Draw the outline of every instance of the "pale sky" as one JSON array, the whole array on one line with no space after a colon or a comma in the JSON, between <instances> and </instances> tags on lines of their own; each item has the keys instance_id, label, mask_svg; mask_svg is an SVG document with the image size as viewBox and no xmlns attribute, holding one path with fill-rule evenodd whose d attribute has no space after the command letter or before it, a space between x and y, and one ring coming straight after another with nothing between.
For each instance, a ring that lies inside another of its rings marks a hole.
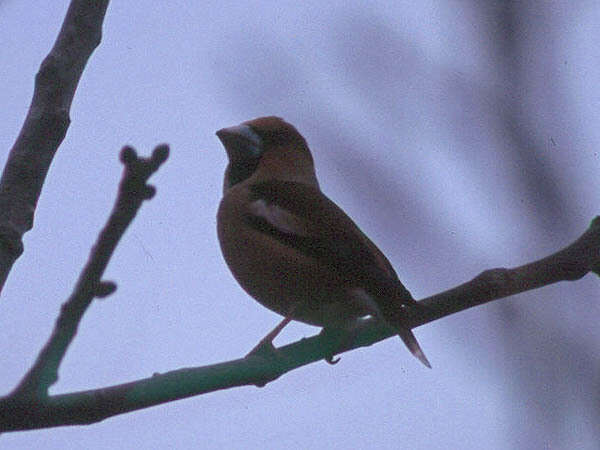
<instances>
[{"instance_id":1,"label":"pale sky","mask_svg":"<svg viewBox=\"0 0 600 450\"><path fill-rule=\"evenodd\" d=\"M249 297L235 282L221 257L214 224L227 157L214 131L262 115L279 115L295 125L310 143L322 187L386 253L405 285L418 300L455 286L490 268L517 266L548 255L578 237L600 211L600 46L600 3L588 1L531 2L537 6L506 8L515 2L443 1L261 1L155 2L110 2L102 42L88 62L73 103L70 127L50 169L36 213L34 229L25 235L25 252L15 265L0 299L0 393L8 393L27 370L50 333L61 304L67 297L112 206L121 172L117 153L127 143L145 155L163 141L171 146L171 157L152 179L158 195L144 206L112 258L106 277L119 285L116 294L92 304L64 361L53 394L118 384L179 368L206 365L244 356L280 319ZM434 369L425 369L396 338L342 355L340 364L315 363L292 372L261 389L251 387L231 389L114 417L94 425L2 434L0 448L89 449L290 449L443 449L595 449L600 438L599 375L600 371L599 280L590 275L579 281L555 285L481 306L414 330ZM69 1L0 1L0 151L4 160L20 129L31 98L35 73L55 40ZM318 329L295 322L275 341L279 345L317 334Z\"/></svg>"}]
</instances>

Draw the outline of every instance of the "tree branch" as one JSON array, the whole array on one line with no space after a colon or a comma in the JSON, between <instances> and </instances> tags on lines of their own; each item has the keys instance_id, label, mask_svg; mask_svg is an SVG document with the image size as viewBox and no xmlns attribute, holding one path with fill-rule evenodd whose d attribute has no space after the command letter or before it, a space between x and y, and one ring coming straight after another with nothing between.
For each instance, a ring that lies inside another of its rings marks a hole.
<instances>
[{"instance_id":1,"label":"tree branch","mask_svg":"<svg viewBox=\"0 0 600 450\"><path fill-rule=\"evenodd\" d=\"M455 288L423 300L419 302L428 308L427 313L420 317L414 319L413 324L417 326L468 308L482 304L496 299L513 295L561 281L573 281L581 278L590 272L600 275L600 216L596 216L592 221L588 229L574 242L556 253L535 262L511 269L498 268L483 272L471 281Z\"/></svg>"},{"instance_id":2,"label":"tree branch","mask_svg":"<svg viewBox=\"0 0 600 450\"><path fill-rule=\"evenodd\" d=\"M32 228L35 208L48 170L57 149L64 138L70 122L69 113L77 85L88 59L101 40L101 28L109 0L73 0L70 5L58 37L52 49L41 65L36 77L33 98L25 121L18 137L9 154L8 160L0 179L0 292L15 261L23 252L22 236Z\"/></svg>"},{"instance_id":3,"label":"tree branch","mask_svg":"<svg viewBox=\"0 0 600 450\"><path fill-rule=\"evenodd\" d=\"M116 201L111 215L91 251L90 257L80 276L72 294L63 305L51 336L32 367L11 395L16 398L43 400L47 397L49 387L57 381L59 366L76 333L79 323L94 297L105 297L115 291L116 287L114 283L100 280L120 239L129 225L133 220L143 201L152 198L155 193L155 187L146 184L148 179L168 157L168 146L160 145L155 148L150 159L138 158L132 147L124 147L121 152L121 161L125 166Z\"/></svg>"},{"instance_id":4,"label":"tree branch","mask_svg":"<svg viewBox=\"0 0 600 450\"><path fill-rule=\"evenodd\" d=\"M338 346L340 339L326 332L279 348L274 352L254 353L244 358L203 367L181 369L120 385L99 389L39 398L11 396L0 399L0 431L31 429L74 424L90 424L112 416L157 405L174 400L238 386L249 385L261 386L298 367L330 357L333 352L340 353L360 347L369 346L395 334L392 330L372 319L366 319L359 322L349 333L348 339L342 339L343 346ZM471 281L445 292L419 301L424 306L417 315L410 318L411 325L415 327L486 302L557 282L579 279L592 270L599 275L600 259L600 217L596 217L583 235L567 247L541 260L512 269L493 269L484 272Z\"/></svg>"}]
</instances>

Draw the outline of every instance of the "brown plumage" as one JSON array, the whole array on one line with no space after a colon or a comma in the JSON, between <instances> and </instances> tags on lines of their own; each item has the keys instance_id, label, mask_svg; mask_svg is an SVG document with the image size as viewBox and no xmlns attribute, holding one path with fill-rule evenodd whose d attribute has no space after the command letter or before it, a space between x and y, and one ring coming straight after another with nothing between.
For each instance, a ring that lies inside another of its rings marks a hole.
<instances>
[{"instance_id":1,"label":"brown plumage","mask_svg":"<svg viewBox=\"0 0 600 450\"><path fill-rule=\"evenodd\" d=\"M430 365L410 329L404 324L405 308L415 307L415 301L399 280L387 258L341 209L321 192L315 173L313 160L307 143L294 127L277 117L263 117L217 131L217 135L226 149L230 161L225 174L224 193L218 212L218 235L224 257L235 278L248 293L263 305L287 318L274 333L268 336L268 342L292 319L327 328L345 327L360 317L372 315L394 327L411 352L426 365Z\"/></svg>"}]
</instances>

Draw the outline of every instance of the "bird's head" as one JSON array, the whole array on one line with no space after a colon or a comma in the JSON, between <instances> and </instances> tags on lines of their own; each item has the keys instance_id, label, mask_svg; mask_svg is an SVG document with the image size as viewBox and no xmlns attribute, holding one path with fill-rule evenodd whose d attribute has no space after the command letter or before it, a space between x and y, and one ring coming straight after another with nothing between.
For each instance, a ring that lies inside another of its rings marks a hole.
<instances>
[{"instance_id":1,"label":"bird's head","mask_svg":"<svg viewBox=\"0 0 600 450\"><path fill-rule=\"evenodd\" d=\"M257 181L275 178L280 180L293 181L318 186L315 174L313 158L305 140L295 127L278 117L271 116L259 118L244 122L238 125L222 129L216 132L227 152L229 160L224 187L225 192L234 185L243 182L251 177Z\"/></svg>"}]
</instances>

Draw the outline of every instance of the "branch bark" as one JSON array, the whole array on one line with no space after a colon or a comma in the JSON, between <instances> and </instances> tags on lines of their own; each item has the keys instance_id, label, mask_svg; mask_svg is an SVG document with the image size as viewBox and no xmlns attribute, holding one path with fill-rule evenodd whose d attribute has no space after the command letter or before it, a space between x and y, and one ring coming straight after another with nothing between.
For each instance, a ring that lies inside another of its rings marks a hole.
<instances>
[{"instance_id":1,"label":"branch bark","mask_svg":"<svg viewBox=\"0 0 600 450\"><path fill-rule=\"evenodd\" d=\"M22 236L33 227L33 217L45 178L55 153L65 136L70 122L69 113L72 101L79 81L88 59L101 40L101 28L109 0L72 0L61 29L53 48L42 63L36 76L34 93L27 116L19 135L9 154L8 160L0 179L0 292L14 263L23 251Z\"/></svg>"}]
</instances>

